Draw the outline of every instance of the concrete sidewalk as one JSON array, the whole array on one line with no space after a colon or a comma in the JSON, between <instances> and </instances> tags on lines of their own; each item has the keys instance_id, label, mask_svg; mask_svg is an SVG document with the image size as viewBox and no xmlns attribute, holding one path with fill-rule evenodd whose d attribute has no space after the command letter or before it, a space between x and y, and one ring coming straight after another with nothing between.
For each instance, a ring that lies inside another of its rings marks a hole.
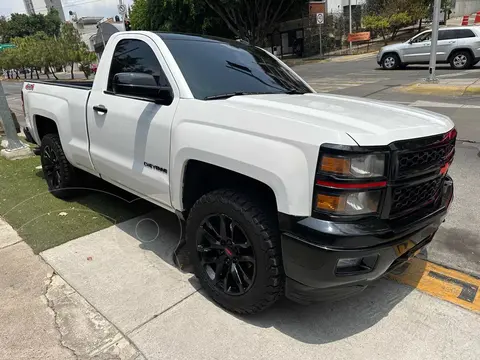
<instances>
[{"instance_id":1,"label":"concrete sidewalk","mask_svg":"<svg viewBox=\"0 0 480 360\"><path fill-rule=\"evenodd\" d=\"M399 87L397 91L426 95L443 95L452 96L475 95L480 95L480 78L464 78L458 79L440 78L437 83L429 83L425 81L420 81L407 85Z\"/></svg>"},{"instance_id":2,"label":"concrete sidewalk","mask_svg":"<svg viewBox=\"0 0 480 360\"><path fill-rule=\"evenodd\" d=\"M155 213L123 223L43 252L41 256L98 311L125 335L147 359L270 359L274 358L297 359L382 359L393 357L400 359L465 359L480 358L480 344L477 339L480 328L480 315L417 291L411 287L384 279L368 289L361 295L347 300L304 307L285 300L263 313L248 317L233 315L216 306L203 293L193 275L183 273L172 266L172 253L180 234L176 217L172 214L160 209Z\"/></svg>"},{"instance_id":3,"label":"concrete sidewalk","mask_svg":"<svg viewBox=\"0 0 480 360\"><path fill-rule=\"evenodd\" d=\"M108 321L99 313L77 292L60 277L38 256L34 255L29 246L24 243L10 226L0 219L0 360L25 359L53 359L57 360L70 359L112 359L139 360L143 358L139 351Z\"/></svg>"}]
</instances>

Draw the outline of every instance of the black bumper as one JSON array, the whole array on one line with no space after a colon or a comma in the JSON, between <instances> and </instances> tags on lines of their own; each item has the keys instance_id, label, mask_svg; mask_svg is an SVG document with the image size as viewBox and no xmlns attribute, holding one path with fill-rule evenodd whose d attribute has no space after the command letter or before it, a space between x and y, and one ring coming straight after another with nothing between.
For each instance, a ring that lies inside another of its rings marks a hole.
<instances>
[{"instance_id":1,"label":"black bumper","mask_svg":"<svg viewBox=\"0 0 480 360\"><path fill-rule=\"evenodd\" d=\"M289 224L281 221L282 235L282 249L285 272L287 277L286 286L286 294L288 298L301 303L308 303L323 300L334 300L352 295L362 291L370 283L376 280L403 263L430 242L446 216L447 210L453 198L453 183L447 176L443 190L442 200L437 209L424 209L395 222L389 223L378 219L352 223L333 222L314 218L306 218ZM349 268L337 268L339 259L356 259L363 258L362 265Z\"/></svg>"}]
</instances>

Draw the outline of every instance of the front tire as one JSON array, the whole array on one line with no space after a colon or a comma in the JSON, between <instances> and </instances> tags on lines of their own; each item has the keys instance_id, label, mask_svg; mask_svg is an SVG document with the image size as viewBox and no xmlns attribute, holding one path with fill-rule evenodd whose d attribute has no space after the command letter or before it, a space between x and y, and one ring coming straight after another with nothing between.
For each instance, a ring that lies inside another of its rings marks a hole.
<instances>
[{"instance_id":1,"label":"front tire","mask_svg":"<svg viewBox=\"0 0 480 360\"><path fill-rule=\"evenodd\" d=\"M70 198L73 194L74 191L69 188L75 186L75 174L74 169L67 159L64 152L58 134L47 134L42 139L40 152L42 168L45 180L47 181L49 191L56 197L62 199Z\"/></svg>"},{"instance_id":2,"label":"front tire","mask_svg":"<svg viewBox=\"0 0 480 360\"><path fill-rule=\"evenodd\" d=\"M239 314L251 314L259 312L274 304L284 292L284 279L279 234L276 222L266 209L242 193L231 190L216 190L201 197L192 208L187 223L186 232L187 246L196 276L198 277L202 286L213 300L226 309Z\"/></svg>"},{"instance_id":3,"label":"front tire","mask_svg":"<svg viewBox=\"0 0 480 360\"><path fill-rule=\"evenodd\" d=\"M381 63L381 65L384 70L394 70L400 67L400 60L397 54L387 54L383 56Z\"/></svg>"},{"instance_id":4,"label":"front tire","mask_svg":"<svg viewBox=\"0 0 480 360\"><path fill-rule=\"evenodd\" d=\"M452 56L450 60L450 64L453 69L460 70L467 69L471 67L472 67L473 61L471 54L467 51L459 51Z\"/></svg>"}]
</instances>

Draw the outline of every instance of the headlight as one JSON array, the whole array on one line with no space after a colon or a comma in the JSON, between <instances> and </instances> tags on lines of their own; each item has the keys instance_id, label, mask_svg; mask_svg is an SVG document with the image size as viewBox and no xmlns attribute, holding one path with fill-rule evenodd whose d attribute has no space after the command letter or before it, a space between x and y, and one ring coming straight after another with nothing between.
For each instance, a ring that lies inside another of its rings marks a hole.
<instances>
[{"instance_id":1,"label":"headlight","mask_svg":"<svg viewBox=\"0 0 480 360\"><path fill-rule=\"evenodd\" d=\"M360 178L372 178L385 176L385 154L369 154L367 155L337 156L329 155L323 155L321 161L319 171L328 174L342 175L347 177Z\"/></svg>"},{"instance_id":2,"label":"headlight","mask_svg":"<svg viewBox=\"0 0 480 360\"><path fill-rule=\"evenodd\" d=\"M320 192L316 194L315 203L316 210L328 212L337 215L363 215L377 212L381 197L381 190L374 190L376 191L352 192L347 192L333 195Z\"/></svg>"}]
</instances>

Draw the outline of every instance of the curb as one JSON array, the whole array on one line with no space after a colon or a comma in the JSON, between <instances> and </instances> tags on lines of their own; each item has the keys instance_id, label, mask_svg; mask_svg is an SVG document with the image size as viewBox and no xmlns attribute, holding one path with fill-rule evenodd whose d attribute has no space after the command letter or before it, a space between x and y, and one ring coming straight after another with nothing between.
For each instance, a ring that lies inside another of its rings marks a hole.
<instances>
[{"instance_id":1,"label":"curb","mask_svg":"<svg viewBox=\"0 0 480 360\"><path fill-rule=\"evenodd\" d=\"M480 94L480 85L475 84L463 85L445 85L437 84L417 83L399 87L397 91L408 93L412 93L426 95L440 95L461 96L466 94L473 95Z\"/></svg>"},{"instance_id":2,"label":"curb","mask_svg":"<svg viewBox=\"0 0 480 360\"><path fill-rule=\"evenodd\" d=\"M295 66L316 63L341 62L347 62L361 60L369 58L376 56L378 51L373 51L375 52L370 52L361 54L351 55L344 55L334 56L328 57L324 59L286 59L282 61L289 66Z\"/></svg>"}]
</instances>

